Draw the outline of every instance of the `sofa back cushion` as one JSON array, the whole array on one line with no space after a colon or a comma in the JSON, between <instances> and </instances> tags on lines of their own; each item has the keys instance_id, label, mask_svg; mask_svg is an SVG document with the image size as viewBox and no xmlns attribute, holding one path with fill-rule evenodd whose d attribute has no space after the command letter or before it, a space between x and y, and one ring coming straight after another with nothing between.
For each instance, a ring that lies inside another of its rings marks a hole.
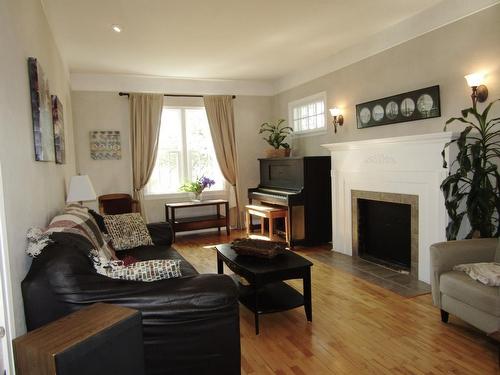
<instances>
[{"instance_id":1,"label":"sofa back cushion","mask_svg":"<svg viewBox=\"0 0 500 375\"><path fill-rule=\"evenodd\" d=\"M496 251L495 255L495 259L494 261L498 263L500 263L500 238L498 238L497 243Z\"/></svg>"}]
</instances>

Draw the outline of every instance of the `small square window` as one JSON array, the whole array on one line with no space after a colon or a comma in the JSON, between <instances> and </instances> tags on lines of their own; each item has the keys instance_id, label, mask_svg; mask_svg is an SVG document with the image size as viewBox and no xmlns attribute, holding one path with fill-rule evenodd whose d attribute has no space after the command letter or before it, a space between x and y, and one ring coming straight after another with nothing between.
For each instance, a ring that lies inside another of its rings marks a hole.
<instances>
[{"instance_id":1,"label":"small square window","mask_svg":"<svg viewBox=\"0 0 500 375\"><path fill-rule=\"evenodd\" d=\"M318 132L319 131L326 130L325 126L326 122L325 120L326 94L327 93L324 92L308 97L289 103L289 123L293 124L294 134L301 134Z\"/></svg>"}]
</instances>

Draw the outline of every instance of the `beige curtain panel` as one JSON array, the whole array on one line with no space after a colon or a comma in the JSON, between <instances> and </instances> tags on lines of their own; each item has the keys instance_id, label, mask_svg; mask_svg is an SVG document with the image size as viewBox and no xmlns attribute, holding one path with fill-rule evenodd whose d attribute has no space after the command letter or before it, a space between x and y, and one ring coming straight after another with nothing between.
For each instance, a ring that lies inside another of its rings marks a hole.
<instances>
[{"instance_id":1,"label":"beige curtain panel","mask_svg":"<svg viewBox=\"0 0 500 375\"><path fill-rule=\"evenodd\" d=\"M241 213L237 188L238 182L237 156L236 149L233 104L232 96L204 96L204 103L210 128L212 138L217 159L222 173L224 177L231 185L235 195L236 211L236 226L241 229Z\"/></svg>"},{"instance_id":2,"label":"beige curtain panel","mask_svg":"<svg viewBox=\"0 0 500 375\"><path fill-rule=\"evenodd\" d=\"M144 201L144 188L148 181L152 173L156 160L164 95L162 94L153 94L131 93L129 97L131 137L132 160L133 180L134 198L139 201L141 213L146 221L147 217Z\"/></svg>"}]
</instances>

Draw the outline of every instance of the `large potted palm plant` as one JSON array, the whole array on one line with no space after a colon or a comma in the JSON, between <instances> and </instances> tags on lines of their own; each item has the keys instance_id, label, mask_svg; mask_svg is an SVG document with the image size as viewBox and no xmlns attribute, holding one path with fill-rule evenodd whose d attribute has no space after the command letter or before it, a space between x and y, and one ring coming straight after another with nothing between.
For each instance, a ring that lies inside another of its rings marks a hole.
<instances>
[{"instance_id":1,"label":"large potted palm plant","mask_svg":"<svg viewBox=\"0 0 500 375\"><path fill-rule=\"evenodd\" d=\"M447 120L444 131L451 122L459 122L465 124L465 128L461 131L459 137L446 144L443 153L444 168L448 166L444 159L445 151L451 144L456 144L458 151L456 159L451 163L449 176L442 182L441 187L444 194L446 207L450 220L446 230L447 240L456 240L465 217L471 226L464 238L483 237L499 237L500 197L500 175L498 169L500 158L500 117L489 118L490 111L497 100L488 104L482 113L478 112L476 105L471 108L461 110L462 117L455 117Z\"/></svg>"},{"instance_id":2,"label":"large potted palm plant","mask_svg":"<svg viewBox=\"0 0 500 375\"><path fill-rule=\"evenodd\" d=\"M290 126L286 126L286 119L279 119L276 123L268 122L263 123L260 127L259 134L268 134L263 138L272 148L266 151L266 157L288 157L290 154L290 145L284 140L294 131Z\"/></svg>"}]
</instances>

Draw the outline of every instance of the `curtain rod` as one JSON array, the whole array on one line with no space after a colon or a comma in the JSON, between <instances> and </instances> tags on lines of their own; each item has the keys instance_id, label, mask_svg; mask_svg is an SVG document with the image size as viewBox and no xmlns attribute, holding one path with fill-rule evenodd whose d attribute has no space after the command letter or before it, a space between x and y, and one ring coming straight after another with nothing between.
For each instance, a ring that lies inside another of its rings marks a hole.
<instances>
[{"instance_id":1,"label":"curtain rod","mask_svg":"<svg viewBox=\"0 0 500 375\"><path fill-rule=\"evenodd\" d=\"M162 94L166 97L190 97L203 98L203 95L192 95L174 94ZM119 96L129 96L130 94L126 92L119 92ZM234 99L237 97L234 95L231 97Z\"/></svg>"}]
</instances>

